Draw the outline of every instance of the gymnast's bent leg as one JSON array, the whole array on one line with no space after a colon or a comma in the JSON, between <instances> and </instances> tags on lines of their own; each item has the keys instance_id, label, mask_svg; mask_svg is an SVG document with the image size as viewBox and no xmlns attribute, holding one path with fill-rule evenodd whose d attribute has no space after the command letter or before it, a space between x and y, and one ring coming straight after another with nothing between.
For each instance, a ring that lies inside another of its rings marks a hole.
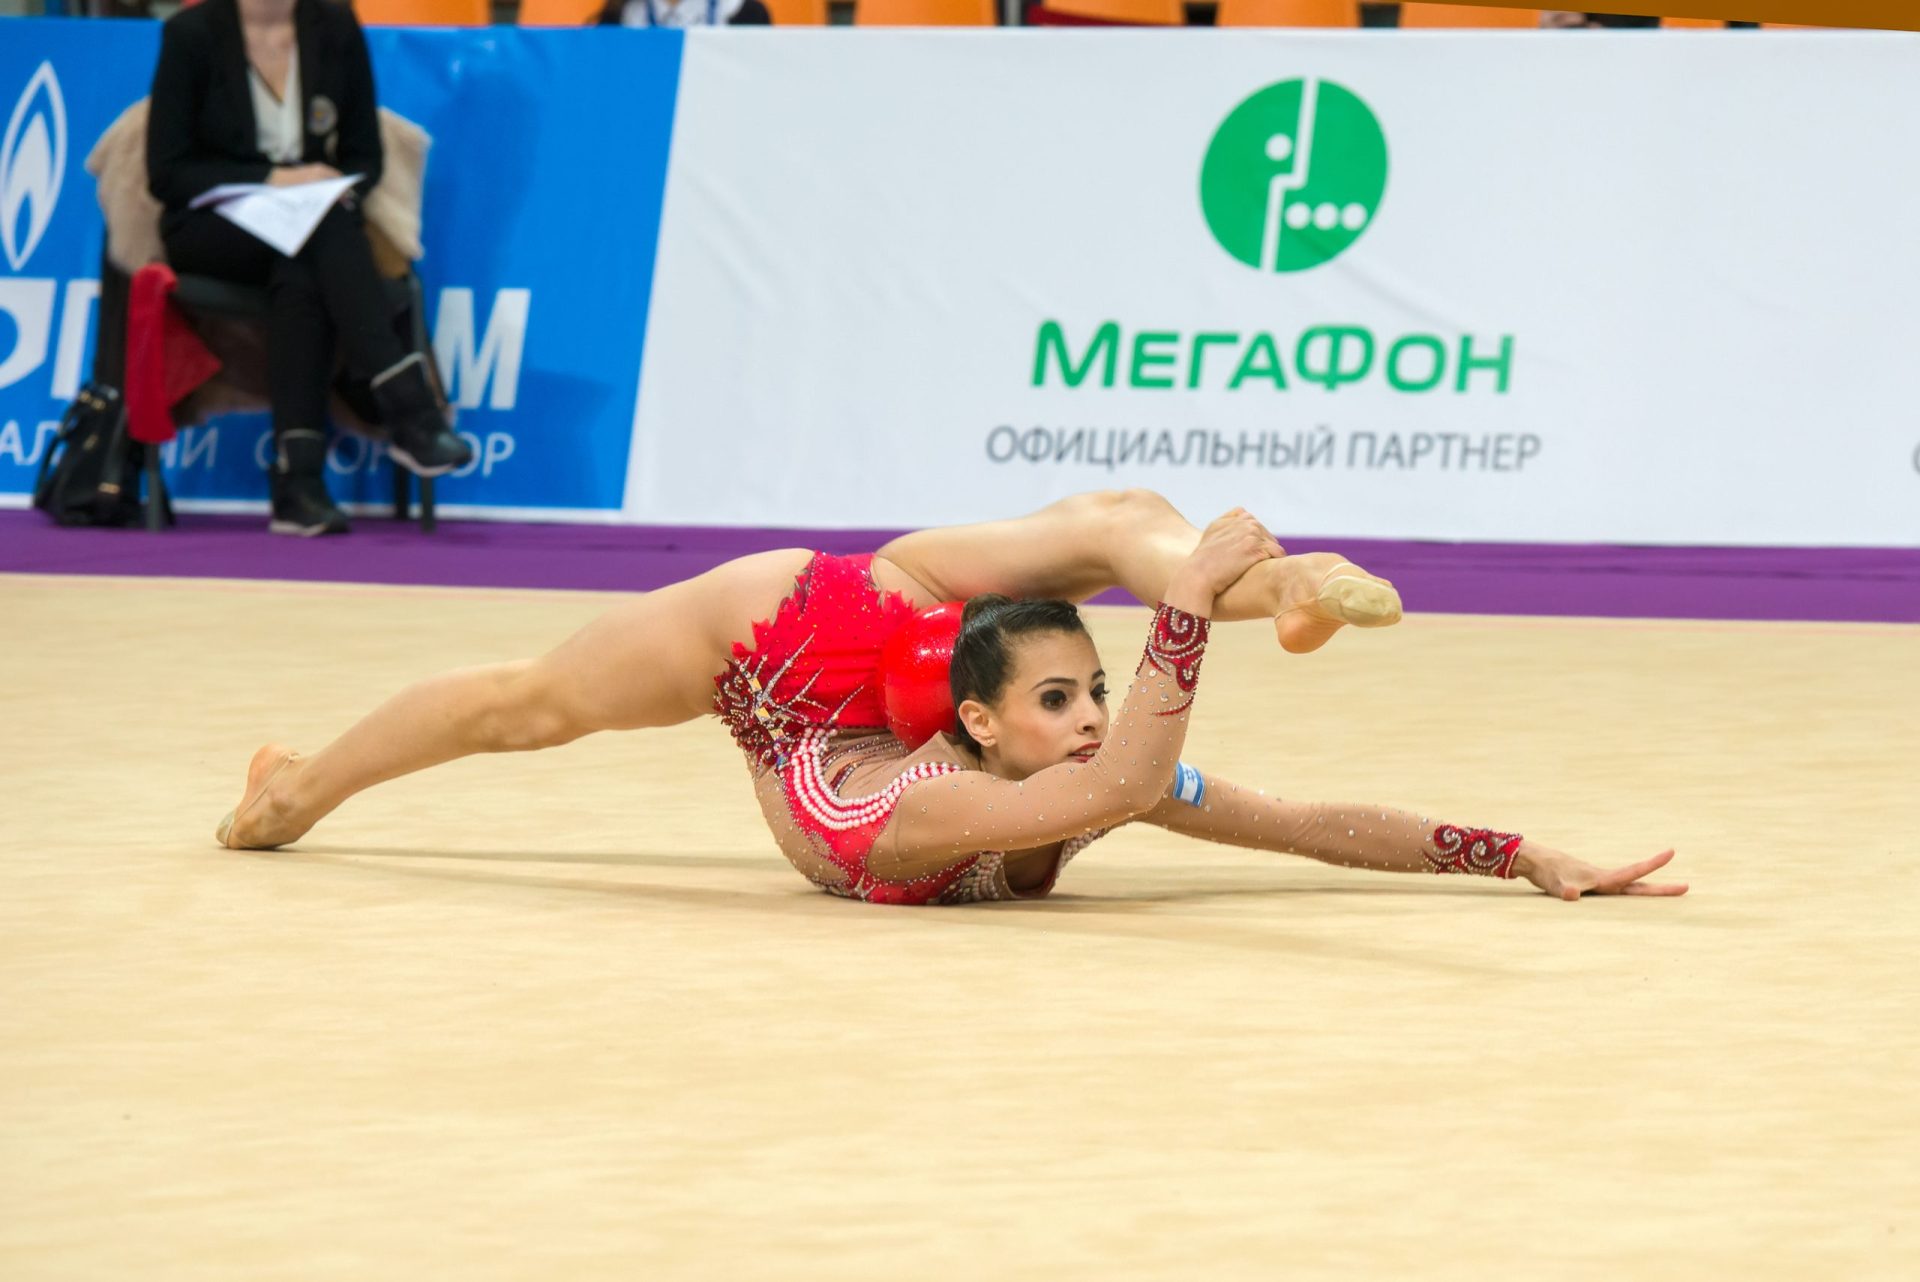
<instances>
[{"instance_id":1,"label":"gymnast's bent leg","mask_svg":"<svg viewBox=\"0 0 1920 1282\"><path fill-rule=\"evenodd\" d=\"M1157 603L1175 571L1197 544L1201 533L1160 494L1142 489L1077 494L1018 519L913 532L882 546L877 555L900 567L940 600L963 600L986 591L1017 597L1083 600L1117 586L1149 606ZM1400 618L1398 596L1389 585L1333 552L1275 558L1259 563L1215 602L1215 621L1273 618L1279 643L1291 653L1305 653L1320 647L1345 623L1381 627Z\"/></svg>"}]
</instances>

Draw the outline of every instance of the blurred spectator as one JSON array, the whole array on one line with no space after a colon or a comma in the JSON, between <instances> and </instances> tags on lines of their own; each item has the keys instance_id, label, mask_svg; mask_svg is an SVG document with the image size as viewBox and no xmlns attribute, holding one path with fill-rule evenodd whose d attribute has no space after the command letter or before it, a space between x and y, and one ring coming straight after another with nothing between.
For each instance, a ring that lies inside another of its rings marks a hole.
<instances>
[{"instance_id":1,"label":"blurred spectator","mask_svg":"<svg viewBox=\"0 0 1920 1282\"><path fill-rule=\"evenodd\" d=\"M1661 20L1656 16L1646 16L1560 11L1543 11L1541 27L1560 29L1595 28L1621 29L1632 28L1658 28Z\"/></svg>"},{"instance_id":2,"label":"blurred spectator","mask_svg":"<svg viewBox=\"0 0 1920 1282\"><path fill-rule=\"evenodd\" d=\"M772 25L771 15L763 0L609 0L599 17L599 25L684 28L721 25Z\"/></svg>"}]
</instances>

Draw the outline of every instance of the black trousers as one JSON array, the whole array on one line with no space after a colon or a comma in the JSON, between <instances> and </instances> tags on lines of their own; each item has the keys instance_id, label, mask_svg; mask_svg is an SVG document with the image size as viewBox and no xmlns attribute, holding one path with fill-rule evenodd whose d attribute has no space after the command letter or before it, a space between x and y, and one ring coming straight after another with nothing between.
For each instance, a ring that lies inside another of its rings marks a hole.
<instances>
[{"instance_id":1,"label":"black trousers","mask_svg":"<svg viewBox=\"0 0 1920 1282\"><path fill-rule=\"evenodd\" d=\"M295 256L286 257L211 210L190 211L162 234L170 264L176 271L267 288L271 308L268 324L268 380L275 436L289 429L325 430L336 349L350 374L365 380L396 363L408 354L393 325L383 284L374 263L360 213L336 204Z\"/></svg>"}]
</instances>

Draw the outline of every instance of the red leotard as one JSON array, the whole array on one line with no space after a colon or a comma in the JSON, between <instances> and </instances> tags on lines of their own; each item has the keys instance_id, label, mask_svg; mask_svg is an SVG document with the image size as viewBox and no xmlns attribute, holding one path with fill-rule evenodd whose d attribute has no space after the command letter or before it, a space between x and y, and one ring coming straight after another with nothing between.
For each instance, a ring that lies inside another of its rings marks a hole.
<instances>
[{"instance_id":1,"label":"red leotard","mask_svg":"<svg viewBox=\"0 0 1920 1282\"><path fill-rule=\"evenodd\" d=\"M887 729L878 663L885 640L915 612L902 594L880 591L871 577L871 555L844 557L817 552L772 620L754 624L752 647L735 642L732 662L716 680L715 710L746 754L770 826L790 860L821 887L839 895L880 903L923 904L1020 897L1005 882L1002 852L978 851L958 855L933 870L892 878L870 865L869 856L907 789L920 782L967 770L940 739L912 755ZM1099 829L1068 838L1041 895L1051 889L1060 867L1105 830ZM860 795L846 789L855 782L872 790Z\"/></svg>"}]
</instances>

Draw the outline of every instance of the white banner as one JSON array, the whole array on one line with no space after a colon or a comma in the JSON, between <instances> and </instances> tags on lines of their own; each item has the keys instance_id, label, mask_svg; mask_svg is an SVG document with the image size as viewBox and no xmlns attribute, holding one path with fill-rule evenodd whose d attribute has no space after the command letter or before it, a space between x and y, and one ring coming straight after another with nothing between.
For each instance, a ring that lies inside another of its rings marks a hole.
<instances>
[{"instance_id":1,"label":"white banner","mask_svg":"<svg viewBox=\"0 0 1920 1282\"><path fill-rule=\"evenodd\" d=\"M1011 514L1079 489L1150 484L1200 518L1241 502L1296 534L1501 540L1902 545L1920 544L1920 165L1920 40L1895 34L978 32L694 32L686 44L625 512L646 522L901 527Z\"/></svg>"}]
</instances>

